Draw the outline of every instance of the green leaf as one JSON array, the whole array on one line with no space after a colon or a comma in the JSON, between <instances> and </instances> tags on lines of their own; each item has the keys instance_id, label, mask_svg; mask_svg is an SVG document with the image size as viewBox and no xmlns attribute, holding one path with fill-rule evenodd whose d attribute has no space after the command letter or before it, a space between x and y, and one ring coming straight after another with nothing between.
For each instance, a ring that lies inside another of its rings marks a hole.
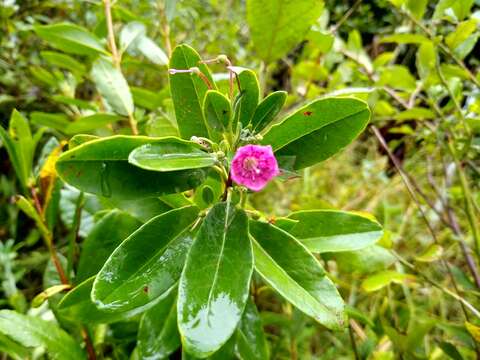
<instances>
[{"instance_id":1,"label":"green leaf","mask_svg":"<svg viewBox=\"0 0 480 360\"><path fill-rule=\"evenodd\" d=\"M129 163L146 170L163 172L201 168L208 167L213 165L218 161L214 155L201 150L197 144L178 140L178 142L168 142L143 145L133 150L129 156Z\"/></svg>"},{"instance_id":2,"label":"green leaf","mask_svg":"<svg viewBox=\"0 0 480 360\"><path fill-rule=\"evenodd\" d=\"M26 347L33 348L40 347L44 347L52 359L84 360L86 356L76 340L75 340L63 330L53 323L38 318L17 313L11 310L0 310L0 332L6 335L11 339Z\"/></svg>"},{"instance_id":3,"label":"green leaf","mask_svg":"<svg viewBox=\"0 0 480 360\"><path fill-rule=\"evenodd\" d=\"M77 283L81 282L94 275L101 269L107 259L119 244L137 229L141 226L141 222L127 213L117 210L112 210L95 224L86 238L83 243L82 250L78 266L77 275L75 279Z\"/></svg>"},{"instance_id":4,"label":"green leaf","mask_svg":"<svg viewBox=\"0 0 480 360\"><path fill-rule=\"evenodd\" d=\"M102 113L81 117L76 120L72 122L66 127L64 132L67 134L74 134L82 132L91 132L100 128L104 127L109 124L116 122L122 119L122 117L118 115L112 114Z\"/></svg>"},{"instance_id":5,"label":"green leaf","mask_svg":"<svg viewBox=\"0 0 480 360\"><path fill-rule=\"evenodd\" d=\"M372 275L364 280L361 285L364 290L368 292L371 292L379 290L386 286L390 285L392 283L400 284L414 278L412 275L405 274L390 270L385 270Z\"/></svg>"},{"instance_id":6,"label":"green leaf","mask_svg":"<svg viewBox=\"0 0 480 360\"><path fill-rule=\"evenodd\" d=\"M256 109L252 119L252 126L255 131L259 132L266 128L275 118L281 110L287 98L287 92L283 91L277 91L270 94L262 100Z\"/></svg>"},{"instance_id":7,"label":"green leaf","mask_svg":"<svg viewBox=\"0 0 480 360\"><path fill-rule=\"evenodd\" d=\"M427 248L423 253L416 257L416 261L425 262L432 262L438 260L442 257L444 251L443 247L437 244L433 244Z\"/></svg>"},{"instance_id":8,"label":"green leaf","mask_svg":"<svg viewBox=\"0 0 480 360\"><path fill-rule=\"evenodd\" d=\"M432 19L437 20L441 19L445 17L451 21L456 22L461 21L467 17L470 13L474 0L441 0L437 3Z\"/></svg>"},{"instance_id":9,"label":"green leaf","mask_svg":"<svg viewBox=\"0 0 480 360\"><path fill-rule=\"evenodd\" d=\"M163 98L159 94L149 90L143 88L135 87L131 87L131 91L133 96L134 102L138 106L150 110L155 110L162 106L162 102Z\"/></svg>"},{"instance_id":10,"label":"green leaf","mask_svg":"<svg viewBox=\"0 0 480 360\"><path fill-rule=\"evenodd\" d=\"M204 115L210 134L210 138L215 141L220 142L223 138L222 133L229 131L231 124L232 108L229 99L227 98L220 92L215 90L209 90L206 94L203 106Z\"/></svg>"},{"instance_id":11,"label":"green leaf","mask_svg":"<svg viewBox=\"0 0 480 360\"><path fill-rule=\"evenodd\" d=\"M435 71L435 69L437 58L435 46L433 43L429 41L421 44L418 49L416 62L419 75L421 79L426 79L429 75Z\"/></svg>"},{"instance_id":12,"label":"green leaf","mask_svg":"<svg viewBox=\"0 0 480 360\"><path fill-rule=\"evenodd\" d=\"M130 22L123 27L120 33L120 47L121 51L125 51L131 47L135 47L135 43L140 37L145 36L146 32L146 28L143 23L136 21L132 21L134 22Z\"/></svg>"},{"instance_id":13,"label":"green leaf","mask_svg":"<svg viewBox=\"0 0 480 360\"><path fill-rule=\"evenodd\" d=\"M176 305L177 293L172 291L170 294L149 310L145 312L141 320L138 332L137 343L140 358L145 359L162 359L166 358L177 349L179 348L181 342L177 324L177 314Z\"/></svg>"},{"instance_id":14,"label":"green leaf","mask_svg":"<svg viewBox=\"0 0 480 360\"><path fill-rule=\"evenodd\" d=\"M366 103L360 100L352 98L324 98L313 102L299 109L279 123L273 126L265 133L262 144L271 146L277 155L295 157L294 169L301 169L322 161L336 153L346 146L359 134L365 129L370 117L370 111Z\"/></svg>"},{"instance_id":15,"label":"green leaf","mask_svg":"<svg viewBox=\"0 0 480 360\"><path fill-rule=\"evenodd\" d=\"M323 8L323 1L311 0L299 0L295 1L277 0L247 0L247 18L252 39L257 53L265 62L270 63L277 59L282 57L296 45L302 41L311 27L319 17Z\"/></svg>"},{"instance_id":16,"label":"green leaf","mask_svg":"<svg viewBox=\"0 0 480 360\"><path fill-rule=\"evenodd\" d=\"M466 57L473 49L480 35L477 31L478 23L475 18L459 23L455 31L447 35L445 41L448 46L458 57L462 59Z\"/></svg>"},{"instance_id":17,"label":"green leaf","mask_svg":"<svg viewBox=\"0 0 480 360\"><path fill-rule=\"evenodd\" d=\"M35 148L34 141L30 129L29 123L15 108L12 112L8 129L10 138L16 150L23 180L25 184L31 176L34 152Z\"/></svg>"},{"instance_id":18,"label":"green leaf","mask_svg":"<svg viewBox=\"0 0 480 360\"><path fill-rule=\"evenodd\" d=\"M94 324L108 324L128 319L145 310L143 309L135 309L128 311L121 312L123 311L114 312L98 309L93 302L91 298L92 289L95 277L91 277L80 284L66 294L58 304L57 310L61 318L75 324L79 323L91 325Z\"/></svg>"},{"instance_id":19,"label":"green leaf","mask_svg":"<svg viewBox=\"0 0 480 360\"><path fill-rule=\"evenodd\" d=\"M202 109L205 95L208 89L207 86L198 75L189 73L178 73L174 74L170 74L170 88L178 126L181 137L188 140L193 136L204 137L208 137L208 134ZM187 45L178 45L173 52L170 61L169 68L178 70L183 69L188 69L194 67L198 67L202 73L206 76L211 84L214 84L209 70L205 64L200 63L201 59L197 52Z\"/></svg>"},{"instance_id":20,"label":"green leaf","mask_svg":"<svg viewBox=\"0 0 480 360\"><path fill-rule=\"evenodd\" d=\"M194 201L197 206L202 209L209 207L214 203L224 194L225 188L225 183L219 173L211 168L206 179L196 190L194 196Z\"/></svg>"},{"instance_id":21,"label":"green leaf","mask_svg":"<svg viewBox=\"0 0 480 360\"><path fill-rule=\"evenodd\" d=\"M395 262L396 258L392 255L390 251L378 245L371 245L371 246L355 251L337 252L339 253L328 254L336 261L339 271L347 273L358 273L363 274L370 273L386 269L388 267Z\"/></svg>"},{"instance_id":22,"label":"green leaf","mask_svg":"<svg viewBox=\"0 0 480 360\"><path fill-rule=\"evenodd\" d=\"M0 139L7 152L16 174L21 184L26 190L27 186L27 179L25 178L23 164L21 163L20 154L18 154L16 146L14 142L11 138L7 131L0 125Z\"/></svg>"},{"instance_id":23,"label":"green leaf","mask_svg":"<svg viewBox=\"0 0 480 360\"><path fill-rule=\"evenodd\" d=\"M157 65L167 65L169 62L168 56L165 53L153 40L146 36L141 36L136 44L136 49L149 60L153 63Z\"/></svg>"},{"instance_id":24,"label":"green leaf","mask_svg":"<svg viewBox=\"0 0 480 360\"><path fill-rule=\"evenodd\" d=\"M235 73L240 87L239 92L236 97L234 109L235 114L234 128L239 121L245 129L250 123L257 107L259 99L260 93L259 83L256 74L252 70L240 67L229 67L229 69Z\"/></svg>"},{"instance_id":25,"label":"green leaf","mask_svg":"<svg viewBox=\"0 0 480 360\"><path fill-rule=\"evenodd\" d=\"M320 263L301 243L288 233L270 224L256 221L250 221L250 232L254 239L253 246L255 261L255 269L265 280L270 285L286 299L303 312L328 328L335 329L341 328L344 323L344 303L335 286L327 276Z\"/></svg>"},{"instance_id":26,"label":"green leaf","mask_svg":"<svg viewBox=\"0 0 480 360\"><path fill-rule=\"evenodd\" d=\"M194 188L202 183L205 177L203 170L190 170L160 173L144 170L128 163L129 152L144 144L177 141L177 138L156 138L125 136L114 136L96 140L92 140L62 154L57 161L56 166L58 173L64 181L86 192L119 199L132 200L144 197L155 197L179 192Z\"/></svg>"},{"instance_id":27,"label":"green leaf","mask_svg":"<svg viewBox=\"0 0 480 360\"><path fill-rule=\"evenodd\" d=\"M403 33L401 34L397 34L385 36L380 39L381 44L382 43L388 43L392 42L400 44L421 44L426 42L430 42L430 40L426 37L422 35L418 34L415 34Z\"/></svg>"},{"instance_id":28,"label":"green leaf","mask_svg":"<svg viewBox=\"0 0 480 360\"><path fill-rule=\"evenodd\" d=\"M200 228L189 253L184 270L180 279L178 301L178 321L183 344L189 354L199 357L205 357L212 354L228 341L235 330L241 318L248 296L250 279L253 268L253 264L251 244L248 235L248 220L244 211L235 207L229 202L217 204L209 211Z\"/></svg>"},{"instance_id":29,"label":"green leaf","mask_svg":"<svg viewBox=\"0 0 480 360\"><path fill-rule=\"evenodd\" d=\"M55 129L59 131L64 132L67 127L69 126L70 122L65 114L61 113L53 113L35 112L30 113L31 122L37 125L49 127Z\"/></svg>"},{"instance_id":30,"label":"green leaf","mask_svg":"<svg viewBox=\"0 0 480 360\"><path fill-rule=\"evenodd\" d=\"M407 0L406 5L408 9L414 17L420 20L422 19L424 15L427 8L428 2L428 0Z\"/></svg>"},{"instance_id":31,"label":"green leaf","mask_svg":"<svg viewBox=\"0 0 480 360\"><path fill-rule=\"evenodd\" d=\"M152 62L158 65L164 65L168 64L168 58L164 51L157 46L155 42L146 36L146 28L144 24L137 21L133 21L124 26L120 34L120 42L122 51L127 50L132 53L136 53L138 52L142 54Z\"/></svg>"},{"instance_id":32,"label":"green leaf","mask_svg":"<svg viewBox=\"0 0 480 360\"><path fill-rule=\"evenodd\" d=\"M50 51L43 51L39 54L49 63L60 68L65 69L70 71L74 74L79 77L86 73L86 66L68 55L56 52Z\"/></svg>"},{"instance_id":33,"label":"green leaf","mask_svg":"<svg viewBox=\"0 0 480 360\"><path fill-rule=\"evenodd\" d=\"M329 210L308 210L291 213L288 218L299 221L288 232L304 244L310 251L320 253L359 250L375 243L383 236L383 229L379 223L371 219L352 212Z\"/></svg>"},{"instance_id":34,"label":"green leaf","mask_svg":"<svg viewBox=\"0 0 480 360\"><path fill-rule=\"evenodd\" d=\"M0 333L0 352L9 356L15 360L21 360L28 359L31 352L26 348L12 340L8 337Z\"/></svg>"},{"instance_id":35,"label":"green leaf","mask_svg":"<svg viewBox=\"0 0 480 360\"><path fill-rule=\"evenodd\" d=\"M268 346L264 332L262 322L254 302L250 299L247 304L240 323L237 329L236 344L235 351L240 360L269 360L269 355Z\"/></svg>"},{"instance_id":36,"label":"green leaf","mask_svg":"<svg viewBox=\"0 0 480 360\"><path fill-rule=\"evenodd\" d=\"M414 107L407 110L399 112L393 116L394 119L399 121L410 120L417 120L434 119L437 115L431 110L426 108Z\"/></svg>"},{"instance_id":37,"label":"green leaf","mask_svg":"<svg viewBox=\"0 0 480 360\"><path fill-rule=\"evenodd\" d=\"M93 64L91 72L91 77L101 95L112 109L112 110L121 115L128 116L132 114L134 109L133 99L128 84L120 70L115 67L110 60L103 58L98 58Z\"/></svg>"},{"instance_id":38,"label":"green leaf","mask_svg":"<svg viewBox=\"0 0 480 360\"><path fill-rule=\"evenodd\" d=\"M34 26L34 29L38 36L39 36L46 41L52 46L65 52L80 55L93 55L102 54L109 55L102 44L99 39L82 27L69 23L59 23L59 24L39 26Z\"/></svg>"},{"instance_id":39,"label":"green leaf","mask_svg":"<svg viewBox=\"0 0 480 360\"><path fill-rule=\"evenodd\" d=\"M416 81L415 79L406 66L400 65L393 65L388 67L381 70L380 78L377 84L382 86L386 85L396 89L407 91L413 91L416 87Z\"/></svg>"},{"instance_id":40,"label":"green leaf","mask_svg":"<svg viewBox=\"0 0 480 360\"><path fill-rule=\"evenodd\" d=\"M199 208L188 206L179 209L175 209L155 217L141 227L126 239L110 256L96 278L94 284L92 292L92 299L100 309L115 311L125 311L144 307L172 289L178 280L184 264L186 254L192 242L192 234L187 230L197 218Z\"/></svg>"}]
</instances>

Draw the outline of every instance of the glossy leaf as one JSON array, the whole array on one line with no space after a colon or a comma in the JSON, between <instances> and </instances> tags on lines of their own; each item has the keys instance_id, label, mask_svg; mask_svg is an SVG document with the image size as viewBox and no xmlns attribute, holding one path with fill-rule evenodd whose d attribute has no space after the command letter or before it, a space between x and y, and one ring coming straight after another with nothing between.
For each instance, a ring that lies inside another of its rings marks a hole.
<instances>
[{"instance_id":1,"label":"glossy leaf","mask_svg":"<svg viewBox=\"0 0 480 360\"><path fill-rule=\"evenodd\" d=\"M240 67L229 67L236 75L240 88L235 101L234 111L235 113L235 120L234 127L239 121L243 126L243 128L247 127L250 123L257 107L259 99L260 93L259 83L256 74L252 70Z\"/></svg>"},{"instance_id":2,"label":"glossy leaf","mask_svg":"<svg viewBox=\"0 0 480 360\"><path fill-rule=\"evenodd\" d=\"M293 236L271 224L255 221L250 221L250 232L254 239L253 246L255 261L255 269L265 280L271 286L290 302L300 310L328 328L337 329L343 327L343 318L344 304L335 286L327 276L323 268L316 258L299 242Z\"/></svg>"},{"instance_id":3,"label":"glossy leaf","mask_svg":"<svg viewBox=\"0 0 480 360\"><path fill-rule=\"evenodd\" d=\"M112 110L121 115L128 116L132 114L134 109L133 99L128 85L121 71L114 66L111 61L104 58L98 58L92 66L91 76L99 92L112 109Z\"/></svg>"},{"instance_id":4,"label":"glossy leaf","mask_svg":"<svg viewBox=\"0 0 480 360\"><path fill-rule=\"evenodd\" d=\"M237 329L236 340L236 355L242 360L269 360L269 354L268 347L261 319L254 302L250 299L247 303L240 325Z\"/></svg>"},{"instance_id":5,"label":"glossy leaf","mask_svg":"<svg viewBox=\"0 0 480 360\"><path fill-rule=\"evenodd\" d=\"M379 240L383 235L383 230L380 224L374 220L351 212L331 210L306 210L292 213L289 218L298 221L288 232L304 244L310 251L319 253L326 252L334 252L358 250L373 244Z\"/></svg>"},{"instance_id":6,"label":"glossy leaf","mask_svg":"<svg viewBox=\"0 0 480 360\"><path fill-rule=\"evenodd\" d=\"M61 318L73 323L79 322L83 324L107 324L125 320L130 318L145 310L143 309L135 309L123 312L122 311L114 312L102 310L97 308L91 298L91 293L95 277L90 277L90 278L79 284L65 295L58 304L57 310ZM154 301L151 305L155 305Z\"/></svg>"},{"instance_id":7,"label":"glossy leaf","mask_svg":"<svg viewBox=\"0 0 480 360\"><path fill-rule=\"evenodd\" d=\"M203 106L204 115L210 134L211 139L220 142L223 138L222 133L226 132L230 127L230 122L232 114L232 110L229 99L227 98L220 92L215 90L209 90L206 94Z\"/></svg>"},{"instance_id":8,"label":"glossy leaf","mask_svg":"<svg viewBox=\"0 0 480 360\"><path fill-rule=\"evenodd\" d=\"M198 75L189 73L178 73L174 74L170 74L170 88L178 126L181 137L188 140L193 136L204 137L208 137L208 134L202 109L205 93L209 90L207 86ZM174 50L171 57L169 67L176 70L185 69L189 69L193 67L198 67L203 74L207 77L211 84L213 84L213 80L210 73L206 65L199 63L201 59L197 52L187 45L179 45Z\"/></svg>"},{"instance_id":9,"label":"glossy leaf","mask_svg":"<svg viewBox=\"0 0 480 360\"><path fill-rule=\"evenodd\" d=\"M82 27L69 23L62 23L58 24L39 26L34 26L35 32L52 46L65 52L80 55L87 55L108 54L99 39Z\"/></svg>"},{"instance_id":10,"label":"glossy leaf","mask_svg":"<svg viewBox=\"0 0 480 360\"><path fill-rule=\"evenodd\" d=\"M229 202L216 204L209 212L200 228L190 251L179 283L178 317L179 327L184 347L191 354L198 357L205 357L213 353L226 343L233 333L242 315L248 296L250 279L253 267L251 243L248 237L248 220L244 211L235 207Z\"/></svg>"},{"instance_id":11,"label":"glossy leaf","mask_svg":"<svg viewBox=\"0 0 480 360\"><path fill-rule=\"evenodd\" d=\"M296 158L294 168L301 169L322 161L335 154L347 145L365 129L370 117L370 112L367 104L360 100L352 98L324 98L313 102L299 109L279 123L271 127L264 136L262 144L272 146L276 154L280 156L292 156Z\"/></svg>"},{"instance_id":12,"label":"glossy leaf","mask_svg":"<svg viewBox=\"0 0 480 360\"><path fill-rule=\"evenodd\" d=\"M141 222L127 213L116 210L112 210L95 224L85 240L84 240L78 266L77 275L75 279L77 283L81 282L94 275L101 269L105 262L118 245L137 229L141 226Z\"/></svg>"},{"instance_id":13,"label":"glossy leaf","mask_svg":"<svg viewBox=\"0 0 480 360\"><path fill-rule=\"evenodd\" d=\"M319 17L323 8L323 1L313 0L299 0L295 1L279 0L247 0L247 18L252 39L257 53L265 62L269 63L277 59L282 57L296 45L302 41L311 27Z\"/></svg>"},{"instance_id":14,"label":"glossy leaf","mask_svg":"<svg viewBox=\"0 0 480 360\"><path fill-rule=\"evenodd\" d=\"M143 169L155 171L164 172L208 167L213 165L218 161L213 154L200 150L198 145L194 143L182 142L168 142L153 144L145 144L133 150L129 156L129 163Z\"/></svg>"},{"instance_id":15,"label":"glossy leaf","mask_svg":"<svg viewBox=\"0 0 480 360\"><path fill-rule=\"evenodd\" d=\"M56 164L57 171L64 181L83 191L109 197L126 200L132 200L147 197L154 197L184 191L200 185L205 176L202 169L160 173L141 169L128 163L129 152L143 144L176 141L175 138L156 138L125 136L114 136L112 137L89 141L70 150L61 155Z\"/></svg>"},{"instance_id":16,"label":"glossy leaf","mask_svg":"<svg viewBox=\"0 0 480 360\"><path fill-rule=\"evenodd\" d=\"M181 342L177 324L177 314L176 307L177 293L172 291L170 294L149 310L145 312L140 323L137 339L137 344L140 358L153 360L158 359L163 359L167 357L179 347Z\"/></svg>"},{"instance_id":17,"label":"glossy leaf","mask_svg":"<svg viewBox=\"0 0 480 360\"><path fill-rule=\"evenodd\" d=\"M83 351L75 340L57 325L37 317L24 315L11 310L0 310L0 332L6 335L13 340L28 348L44 347L52 359L57 359L82 360L86 357Z\"/></svg>"},{"instance_id":18,"label":"glossy leaf","mask_svg":"<svg viewBox=\"0 0 480 360\"><path fill-rule=\"evenodd\" d=\"M75 121L69 124L65 129L65 134L74 134L82 132L91 132L100 128L104 127L109 124L116 122L122 119L122 117L114 114L98 113L99 114L90 115L79 118Z\"/></svg>"},{"instance_id":19,"label":"glossy leaf","mask_svg":"<svg viewBox=\"0 0 480 360\"><path fill-rule=\"evenodd\" d=\"M184 265L185 258L192 241L192 234L187 230L197 218L198 208L191 206L171 210L152 219L141 227L125 240L111 255L96 277L92 292L92 299L99 308L112 311L125 311L143 307L169 291L175 286Z\"/></svg>"},{"instance_id":20,"label":"glossy leaf","mask_svg":"<svg viewBox=\"0 0 480 360\"><path fill-rule=\"evenodd\" d=\"M252 125L253 129L259 132L266 128L275 118L281 110L285 102L288 94L284 91L277 91L270 94L264 99L260 103L256 109L252 119Z\"/></svg>"}]
</instances>

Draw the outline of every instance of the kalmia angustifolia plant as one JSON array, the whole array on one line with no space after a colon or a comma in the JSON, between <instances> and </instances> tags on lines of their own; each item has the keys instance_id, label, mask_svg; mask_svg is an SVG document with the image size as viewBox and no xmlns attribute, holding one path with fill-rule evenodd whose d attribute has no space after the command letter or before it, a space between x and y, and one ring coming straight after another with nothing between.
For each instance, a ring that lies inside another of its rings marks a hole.
<instances>
[{"instance_id":1,"label":"kalmia angustifolia plant","mask_svg":"<svg viewBox=\"0 0 480 360\"><path fill-rule=\"evenodd\" d=\"M128 201L160 197L170 205L170 210L159 213L136 230L115 249L96 276L88 278L65 296L59 306L60 311L70 315L84 313L86 307L99 316L127 317L145 311L139 332L156 332L160 325L154 319L161 313L170 338L138 342L140 354L154 353L165 357L183 344L183 352L202 359L216 353L233 349L246 359L250 350L258 358L267 358L267 349L254 302L250 295L255 286L251 280L254 272L292 304L328 328L339 329L345 326L343 300L318 259L312 254L357 249L373 244L383 234L377 222L353 213L329 210L299 211L284 218L269 219L248 204L249 191L260 191L276 176L279 180L330 157L350 143L367 125L370 115L367 103L351 97L321 98L298 109L278 122L277 117L286 99L286 92L277 91L259 101L261 92L256 74L249 69L233 66L224 55L215 60L226 63L230 76L230 88L227 95L218 90L205 61L188 45L179 45L170 58L170 85L180 137L115 136L95 139L78 135L71 140L71 149L61 155L56 164L57 172L65 182L84 192L96 194L112 201ZM352 241L348 234L367 231L373 235L362 242ZM91 295L91 302L78 304Z\"/></svg>"}]
</instances>

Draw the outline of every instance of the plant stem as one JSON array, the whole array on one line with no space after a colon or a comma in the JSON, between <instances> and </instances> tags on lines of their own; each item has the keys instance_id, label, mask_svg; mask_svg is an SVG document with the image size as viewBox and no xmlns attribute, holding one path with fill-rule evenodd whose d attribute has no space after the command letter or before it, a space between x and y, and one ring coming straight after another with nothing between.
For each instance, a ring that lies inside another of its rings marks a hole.
<instances>
[{"instance_id":1,"label":"plant stem","mask_svg":"<svg viewBox=\"0 0 480 360\"><path fill-rule=\"evenodd\" d=\"M409 179L403 171L401 166L397 158L393 154L389 148L383 137L377 128L373 125L371 125L371 129L372 129L379 142L382 147L387 153L401 177L412 199L416 204L425 223L431 234L434 243L440 245L434 230L427 217L413 189ZM457 284L448 262L442 257L440 260L447 272L454 288L457 293L459 292ZM466 311L464 303L460 302L463 311L467 320L468 320L468 315Z\"/></svg>"},{"instance_id":2,"label":"plant stem","mask_svg":"<svg viewBox=\"0 0 480 360\"><path fill-rule=\"evenodd\" d=\"M104 4L105 16L108 33L108 42L112 55L112 60L115 66L120 70L120 57L117 49L114 32L113 26L113 22L111 8L111 0L103 0Z\"/></svg>"},{"instance_id":3,"label":"plant stem","mask_svg":"<svg viewBox=\"0 0 480 360\"><path fill-rule=\"evenodd\" d=\"M455 56L455 54L442 42L436 42L434 34L424 25L409 13L409 12L399 8L401 14L405 16L423 31L431 41L435 43L438 47L465 71L470 79L476 86L480 87L480 83L475 76L465 64L462 60Z\"/></svg>"},{"instance_id":4,"label":"plant stem","mask_svg":"<svg viewBox=\"0 0 480 360\"><path fill-rule=\"evenodd\" d=\"M391 250L392 254L404 265L407 267L413 272L420 276L426 281L446 294L459 301L464 307L469 309L474 315L480 319L480 311L478 310L469 302L456 293L450 290L429 277L429 276L425 274L416 268L416 266L410 263L393 250ZM466 316L467 320L468 322L468 316Z\"/></svg>"}]
</instances>

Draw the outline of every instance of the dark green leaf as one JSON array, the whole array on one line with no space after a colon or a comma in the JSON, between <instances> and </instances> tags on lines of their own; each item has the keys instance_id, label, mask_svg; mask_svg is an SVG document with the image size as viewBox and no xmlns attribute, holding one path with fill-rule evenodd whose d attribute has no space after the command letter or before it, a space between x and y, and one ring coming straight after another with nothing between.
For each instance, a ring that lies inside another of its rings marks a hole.
<instances>
[{"instance_id":1,"label":"dark green leaf","mask_svg":"<svg viewBox=\"0 0 480 360\"><path fill-rule=\"evenodd\" d=\"M228 131L231 125L230 120L231 120L232 112L230 101L221 92L214 90L209 90L206 94L203 106L204 115L210 134L210 138L215 141L220 142L223 138L222 134Z\"/></svg>"},{"instance_id":2,"label":"dark green leaf","mask_svg":"<svg viewBox=\"0 0 480 360\"><path fill-rule=\"evenodd\" d=\"M250 299L247 303L241 322L237 329L236 350L237 356L242 360L269 360L269 355L268 346L264 332L262 322L257 310L255 303Z\"/></svg>"},{"instance_id":3,"label":"dark green leaf","mask_svg":"<svg viewBox=\"0 0 480 360\"><path fill-rule=\"evenodd\" d=\"M116 312L101 310L96 307L91 298L91 293L95 277L91 277L80 284L66 294L61 300L58 305L57 310L61 318L73 323L92 324L105 324L112 323L128 319L145 310L143 309L135 309L123 312L122 311Z\"/></svg>"},{"instance_id":4,"label":"dark green leaf","mask_svg":"<svg viewBox=\"0 0 480 360\"><path fill-rule=\"evenodd\" d=\"M207 167L214 165L217 161L214 155L201 150L197 144L181 141L179 138L177 142L168 142L143 145L133 150L129 156L129 163L146 170L164 172Z\"/></svg>"},{"instance_id":5,"label":"dark green leaf","mask_svg":"<svg viewBox=\"0 0 480 360\"><path fill-rule=\"evenodd\" d=\"M257 107L259 99L260 91L258 80L256 75L252 70L240 67L229 67L236 74L240 88L237 97L234 110L235 114L235 123L233 124L234 128L239 121L245 129L250 123Z\"/></svg>"},{"instance_id":6,"label":"dark green leaf","mask_svg":"<svg viewBox=\"0 0 480 360\"><path fill-rule=\"evenodd\" d=\"M155 197L187 190L200 185L205 175L203 171L198 169L194 170L159 173L141 169L128 163L129 152L143 144L176 141L176 138L156 138L125 136L114 136L112 137L89 141L70 150L61 155L56 164L58 173L64 181L83 191L113 198L128 200L138 199L144 197Z\"/></svg>"},{"instance_id":7,"label":"dark green leaf","mask_svg":"<svg viewBox=\"0 0 480 360\"><path fill-rule=\"evenodd\" d=\"M316 258L299 242L288 233L270 224L256 221L250 221L250 232L254 239L253 246L255 261L255 269L265 280L269 284L290 302L300 310L328 328L337 329L342 327L344 323L344 303L335 286L327 276L323 268Z\"/></svg>"},{"instance_id":8,"label":"dark green leaf","mask_svg":"<svg viewBox=\"0 0 480 360\"><path fill-rule=\"evenodd\" d=\"M208 137L208 134L202 109L205 93L209 90L207 86L198 75L187 73L170 74L170 87L178 126L181 137L188 140L193 136ZM194 67L198 67L203 74L208 78L211 84L213 84L213 80L209 71L205 64L200 63L201 59L197 52L187 45L178 45L173 52L170 61L169 68L178 70L183 69L188 69Z\"/></svg>"},{"instance_id":9,"label":"dark green leaf","mask_svg":"<svg viewBox=\"0 0 480 360\"><path fill-rule=\"evenodd\" d=\"M278 114L281 110L285 102L288 94L284 91L277 91L270 94L259 104L254 113L252 121L252 125L253 129L259 132L266 128L274 119Z\"/></svg>"},{"instance_id":10,"label":"dark green leaf","mask_svg":"<svg viewBox=\"0 0 480 360\"><path fill-rule=\"evenodd\" d=\"M310 251L319 253L326 252L334 252L358 250L373 244L383 236L383 230L380 224L374 220L351 212L331 210L311 210L309 211L301 211L292 213L289 218L299 221L288 232L303 243Z\"/></svg>"},{"instance_id":11,"label":"dark green leaf","mask_svg":"<svg viewBox=\"0 0 480 360\"><path fill-rule=\"evenodd\" d=\"M141 222L127 213L116 210L113 210L96 223L83 243L82 250L77 271L77 275L75 279L77 283L81 282L94 275L101 269L105 262L118 245L137 229L141 226Z\"/></svg>"},{"instance_id":12,"label":"dark green leaf","mask_svg":"<svg viewBox=\"0 0 480 360\"><path fill-rule=\"evenodd\" d=\"M346 146L365 129L370 117L370 112L366 103L360 100L352 98L324 98L313 102L301 108L278 124L271 127L266 133L261 144L272 146L277 155L284 156L292 156L296 157L294 168L301 169L322 161L336 153Z\"/></svg>"},{"instance_id":13,"label":"dark green leaf","mask_svg":"<svg viewBox=\"0 0 480 360\"><path fill-rule=\"evenodd\" d=\"M176 307L177 293L173 291L170 294L149 310L145 312L141 320L137 339L140 358L153 360L156 359L163 359L167 357L179 347L181 342L177 324L177 311Z\"/></svg>"},{"instance_id":14,"label":"dark green leaf","mask_svg":"<svg viewBox=\"0 0 480 360\"><path fill-rule=\"evenodd\" d=\"M178 321L183 344L187 351L196 357L205 357L213 353L226 343L233 333L241 317L248 297L249 285L253 267L252 251L248 233L248 222L246 214L243 210L235 208L230 202L216 204L209 212L199 230L188 256L179 287L178 312Z\"/></svg>"},{"instance_id":15,"label":"dark green leaf","mask_svg":"<svg viewBox=\"0 0 480 360\"><path fill-rule=\"evenodd\" d=\"M198 208L191 206L172 210L152 219L127 238L111 255L97 276L93 287L92 298L99 308L112 311L125 311L144 307L173 288L178 280L183 267L186 255L192 241L192 234L187 230L197 218Z\"/></svg>"}]
</instances>

